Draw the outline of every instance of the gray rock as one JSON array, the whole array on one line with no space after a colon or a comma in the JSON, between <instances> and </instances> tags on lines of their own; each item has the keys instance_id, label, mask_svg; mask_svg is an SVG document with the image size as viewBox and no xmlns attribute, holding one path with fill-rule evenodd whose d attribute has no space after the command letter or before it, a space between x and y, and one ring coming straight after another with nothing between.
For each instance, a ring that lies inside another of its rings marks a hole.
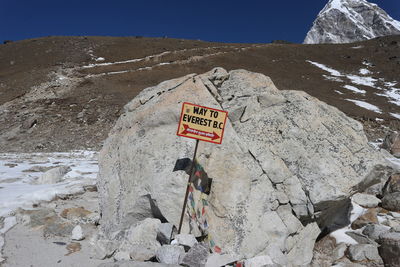
<instances>
[{"instance_id":1,"label":"gray rock","mask_svg":"<svg viewBox=\"0 0 400 267\"><path fill-rule=\"evenodd\" d=\"M320 230L317 223L309 223L305 228L300 231L298 235L295 235L293 239L294 239L292 247L288 253L287 257L289 262L296 266L303 266L307 265L311 262L313 255L313 250L316 239L320 233Z\"/></svg>"},{"instance_id":2,"label":"gray rock","mask_svg":"<svg viewBox=\"0 0 400 267\"><path fill-rule=\"evenodd\" d=\"M186 253L181 263L183 265L193 267L203 267L206 263L210 253L209 252L209 248L207 244L201 242L196 244Z\"/></svg>"},{"instance_id":3,"label":"gray rock","mask_svg":"<svg viewBox=\"0 0 400 267\"><path fill-rule=\"evenodd\" d=\"M393 211L400 211L400 192L394 192L396 193L391 193L385 194L385 195L382 200L382 207L388 210Z\"/></svg>"},{"instance_id":4,"label":"gray rock","mask_svg":"<svg viewBox=\"0 0 400 267\"><path fill-rule=\"evenodd\" d=\"M72 240L76 240L79 241L84 239L85 237L83 233L82 229L80 225L76 225L72 231L72 235L71 238Z\"/></svg>"},{"instance_id":5,"label":"gray rock","mask_svg":"<svg viewBox=\"0 0 400 267\"><path fill-rule=\"evenodd\" d=\"M379 248L379 252L385 264L385 266L400 266L400 233L392 232L388 232L386 233L381 235L379 241L381 245Z\"/></svg>"},{"instance_id":6,"label":"gray rock","mask_svg":"<svg viewBox=\"0 0 400 267\"><path fill-rule=\"evenodd\" d=\"M183 247L182 246L170 245L164 245L157 250L156 255L157 260L161 263L172 264L180 264L183 259L185 255L185 251Z\"/></svg>"},{"instance_id":7,"label":"gray rock","mask_svg":"<svg viewBox=\"0 0 400 267\"><path fill-rule=\"evenodd\" d=\"M189 248L193 247L194 245L198 243L198 242L194 236L190 234L178 234L175 236L175 240L177 243L178 244L183 246Z\"/></svg>"},{"instance_id":8,"label":"gray rock","mask_svg":"<svg viewBox=\"0 0 400 267\"><path fill-rule=\"evenodd\" d=\"M383 9L379 8L376 4L372 4L364 0L330 0L324 8L318 15L304 41L305 44L332 43L348 43L370 39L381 36L400 34L400 22L393 20Z\"/></svg>"},{"instance_id":9,"label":"gray rock","mask_svg":"<svg viewBox=\"0 0 400 267\"><path fill-rule=\"evenodd\" d=\"M213 253L215 254L211 254L208 258L205 267L217 267L229 265L234 263L240 259L237 255L223 254Z\"/></svg>"},{"instance_id":10,"label":"gray rock","mask_svg":"<svg viewBox=\"0 0 400 267\"><path fill-rule=\"evenodd\" d=\"M145 262L125 261L119 261L117 262L112 262L100 264L98 267L180 267L180 265L165 264L161 263L153 262Z\"/></svg>"},{"instance_id":11,"label":"gray rock","mask_svg":"<svg viewBox=\"0 0 400 267\"><path fill-rule=\"evenodd\" d=\"M306 223L317 219L323 229L333 223L331 218L344 208L350 196L387 177L383 174L387 169L382 155L369 146L361 125L338 110L302 92L278 90L270 79L264 75L241 70L227 72L220 68L201 75L191 75L168 81L144 90L125 106L125 112L117 122L99 155L99 174L98 185L101 212L100 231L104 238L115 240L114 232L125 229L146 217L156 217L178 226L187 178L186 172L171 172L177 159L192 156L194 145L193 140L182 138L175 135L182 102L205 103L209 106L229 111L229 116L222 144L217 146L200 141L198 161L213 180L207 213L208 227L206 231L224 252L246 258L251 258L257 255L269 255L276 264L288 265L286 252L291 252L291 261L311 260L312 248L319 230L314 224L310 225L312 234L307 239L300 220ZM189 218L185 216L182 233L195 233L204 229L194 229L196 222L189 227ZM223 82L212 83L216 79L214 73L221 73ZM280 210L278 204L291 203ZM291 215L286 211L291 207Z\"/></svg>"},{"instance_id":12,"label":"gray rock","mask_svg":"<svg viewBox=\"0 0 400 267\"><path fill-rule=\"evenodd\" d=\"M394 132L392 132L386 136L382 145L382 149L383 148L387 150L393 155L396 157L400 158L400 133Z\"/></svg>"},{"instance_id":13,"label":"gray rock","mask_svg":"<svg viewBox=\"0 0 400 267\"><path fill-rule=\"evenodd\" d=\"M119 251L129 252L132 260L139 261L144 261L149 260L155 256L157 249L161 246L157 239L157 231L161 223L158 219L148 218L129 228L119 248Z\"/></svg>"},{"instance_id":14,"label":"gray rock","mask_svg":"<svg viewBox=\"0 0 400 267\"><path fill-rule=\"evenodd\" d=\"M366 194L360 193L356 193L358 194L353 195L352 200L359 205L366 208L374 208L378 206L380 202L382 201L373 195Z\"/></svg>"},{"instance_id":15,"label":"gray rock","mask_svg":"<svg viewBox=\"0 0 400 267\"><path fill-rule=\"evenodd\" d=\"M246 267L258 267L262 266L271 267L278 267L278 265L274 263L270 257L265 255L263 256L258 256L250 259L246 259L245 262L244 261Z\"/></svg>"},{"instance_id":16,"label":"gray rock","mask_svg":"<svg viewBox=\"0 0 400 267\"><path fill-rule=\"evenodd\" d=\"M51 169L47 171L40 176L37 181L38 184L52 184L60 182L65 175L72 170L71 169L69 166L60 166Z\"/></svg>"},{"instance_id":17,"label":"gray rock","mask_svg":"<svg viewBox=\"0 0 400 267\"><path fill-rule=\"evenodd\" d=\"M159 228L157 234L157 240L162 244L170 244L171 239L173 238L174 230L176 231L176 230L173 224L169 223L162 223Z\"/></svg>"},{"instance_id":18,"label":"gray rock","mask_svg":"<svg viewBox=\"0 0 400 267\"><path fill-rule=\"evenodd\" d=\"M375 241L377 241L381 235L389 231L390 229L390 227L378 224L369 224L363 229L362 233L367 236L371 239Z\"/></svg>"},{"instance_id":19,"label":"gray rock","mask_svg":"<svg viewBox=\"0 0 400 267\"><path fill-rule=\"evenodd\" d=\"M334 250L332 254L332 257L333 261L336 261L340 259L344 256L347 249L347 245L344 243L340 243Z\"/></svg>"},{"instance_id":20,"label":"gray rock","mask_svg":"<svg viewBox=\"0 0 400 267\"><path fill-rule=\"evenodd\" d=\"M130 256L128 252L118 251L120 252L115 253L113 257L116 261L119 261L130 260Z\"/></svg>"},{"instance_id":21,"label":"gray rock","mask_svg":"<svg viewBox=\"0 0 400 267\"><path fill-rule=\"evenodd\" d=\"M382 260L379 255L378 249L376 246L369 244L359 244L355 245L350 245L348 250L348 254L349 258L353 261L363 261L363 260L380 262Z\"/></svg>"},{"instance_id":22,"label":"gray rock","mask_svg":"<svg viewBox=\"0 0 400 267\"><path fill-rule=\"evenodd\" d=\"M345 233L353 239L359 244L371 244L377 246L379 245L375 242L375 241L368 238L368 237L356 232L349 231Z\"/></svg>"},{"instance_id":23,"label":"gray rock","mask_svg":"<svg viewBox=\"0 0 400 267\"><path fill-rule=\"evenodd\" d=\"M391 193L400 192L400 174L398 173L392 175L391 176L388 180L384 186L382 190L384 195Z\"/></svg>"}]
</instances>

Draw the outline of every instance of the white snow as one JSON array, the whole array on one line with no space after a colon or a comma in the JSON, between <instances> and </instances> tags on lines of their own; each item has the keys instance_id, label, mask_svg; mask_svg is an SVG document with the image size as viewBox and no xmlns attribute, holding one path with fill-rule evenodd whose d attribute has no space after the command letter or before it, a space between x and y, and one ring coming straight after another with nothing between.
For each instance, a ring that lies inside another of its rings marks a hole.
<instances>
[{"instance_id":1,"label":"white snow","mask_svg":"<svg viewBox=\"0 0 400 267\"><path fill-rule=\"evenodd\" d=\"M359 217L364 214L367 210L359 205L352 201L351 204L352 204L352 208L350 216L350 224L342 228L332 232L330 235L331 236L335 238L337 244L341 243L352 244L358 244L357 241L352 238L345 233L350 231L355 232L350 227L353 222Z\"/></svg>"},{"instance_id":2,"label":"white snow","mask_svg":"<svg viewBox=\"0 0 400 267\"><path fill-rule=\"evenodd\" d=\"M391 87L392 88L387 88L384 93L377 93L376 95L387 97L390 100L388 101L398 106L400 106L400 90L399 88ZM380 89L382 90L381 87Z\"/></svg>"},{"instance_id":3,"label":"white snow","mask_svg":"<svg viewBox=\"0 0 400 267\"><path fill-rule=\"evenodd\" d=\"M375 87L375 84L378 80L374 78L370 77L364 77L356 75L346 75L347 78L350 79L353 84L364 85L364 86Z\"/></svg>"},{"instance_id":4,"label":"white snow","mask_svg":"<svg viewBox=\"0 0 400 267\"><path fill-rule=\"evenodd\" d=\"M56 195L63 194L72 194L82 192L84 185L95 184L98 169L97 160L97 152L87 151L76 151L68 153L38 153L0 154L0 216L8 216L13 214L14 210L20 207L25 208L31 208L33 204L43 201L51 201ZM55 167L62 165L66 165L71 167L71 171L65 175L61 183L41 185L34 184L35 180L46 170L39 169L45 167Z\"/></svg>"},{"instance_id":5,"label":"white snow","mask_svg":"<svg viewBox=\"0 0 400 267\"><path fill-rule=\"evenodd\" d=\"M323 74L325 75L321 75L327 80L338 82L343 82L343 80L341 78L327 75Z\"/></svg>"},{"instance_id":6,"label":"white snow","mask_svg":"<svg viewBox=\"0 0 400 267\"><path fill-rule=\"evenodd\" d=\"M384 82L384 85L387 87L392 87L396 85L397 85L398 82L394 81L395 82Z\"/></svg>"},{"instance_id":7,"label":"white snow","mask_svg":"<svg viewBox=\"0 0 400 267\"><path fill-rule=\"evenodd\" d=\"M365 90L357 89L359 88L349 85L346 85L342 86L346 89L347 89L359 94L365 94L366 92Z\"/></svg>"},{"instance_id":8,"label":"white snow","mask_svg":"<svg viewBox=\"0 0 400 267\"><path fill-rule=\"evenodd\" d=\"M378 113L382 113L380 109L376 106L360 100L346 99L346 100L354 103L358 106L375 112Z\"/></svg>"},{"instance_id":9,"label":"white snow","mask_svg":"<svg viewBox=\"0 0 400 267\"><path fill-rule=\"evenodd\" d=\"M345 94L344 93L340 91L336 90L335 91L335 92L341 95Z\"/></svg>"},{"instance_id":10,"label":"white snow","mask_svg":"<svg viewBox=\"0 0 400 267\"><path fill-rule=\"evenodd\" d=\"M396 113L390 113L391 116L396 118L400 120L400 114Z\"/></svg>"},{"instance_id":11,"label":"white snow","mask_svg":"<svg viewBox=\"0 0 400 267\"><path fill-rule=\"evenodd\" d=\"M105 58L103 57L99 57L94 60L97 62L105 61Z\"/></svg>"},{"instance_id":12,"label":"white snow","mask_svg":"<svg viewBox=\"0 0 400 267\"><path fill-rule=\"evenodd\" d=\"M319 68L328 72L333 76L339 77L343 76L340 72L327 66L326 65L315 62L309 60L305 60L308 62L312 64L313 65L317 66Z\"/></svg>"},{"instance_id":13,"label":"white snow","mask_svg":"<svg viewBox=\"0 0 400 267\"><path fill-rule=\"evenodd\" d=\"M362 75L366 75L371 74L371 71L367 70L369 69L361 68L359 71L360 74Z\"/></svg>"},{"instance_id":14,"label":"white snow","mask_svg":"<svg viewBox=\"0 0 400 267\"><path fill-rule=\"evenodd\" d=\"M353 49L360 49L364 47L365 46L359 45L361 46L350 47Z\"/></svg>"}]
</instances>

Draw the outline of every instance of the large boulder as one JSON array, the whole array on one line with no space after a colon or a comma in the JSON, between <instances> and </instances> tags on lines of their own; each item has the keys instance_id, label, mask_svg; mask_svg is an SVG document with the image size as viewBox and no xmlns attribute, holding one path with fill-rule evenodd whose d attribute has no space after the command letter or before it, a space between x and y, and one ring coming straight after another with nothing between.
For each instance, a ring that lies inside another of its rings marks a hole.
<instances>
[{"instance_id":1,"label":"large boulder","mask_svg":"<svg viewBox=\"0 0 400 267\"><path fill-rule=\"evenodd\" d=\"M171 172L177 159L191 157L194 149L194 140L176 136L182 102L190 102L227 110L229 114L222 145L217 145L200 141L197 160L213 180L206 213L209 237L223 252L237 255L242 258L250 258L261 255L271 257L273 262L281 265L292 264L307 265L311 260L313 244L320 231L319 227L327 229L332 222L330 218L347 203L351 195L385 179L387 168L382 156L369 146L361 125L338 110L303 92L295 91L279 91L267 76L242 70L226 71L220 67L202 75L191 75L168 81L144 90L134 99L125 106L125 112L119 119L110 134L99 156L99 173L98 186L100 195L101 229L100 239L113 242L120 231L126 230L131 225L147 217L154 217L178 226L188 175L184 172ZM182 233L196 232L186 216Z\"/></svg>"}]
</instances>

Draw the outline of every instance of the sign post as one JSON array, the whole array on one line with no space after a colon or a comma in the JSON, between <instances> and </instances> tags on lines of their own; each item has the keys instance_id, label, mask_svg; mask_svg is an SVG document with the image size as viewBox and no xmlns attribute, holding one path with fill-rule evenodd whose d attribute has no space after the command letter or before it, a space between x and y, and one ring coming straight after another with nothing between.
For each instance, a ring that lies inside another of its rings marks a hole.
<instances>
[{"instance_id":1,"label":"sign post","mask_svg":"<svg viewBox=\"0 0 400 267\"><path fill-rule=\"evenodd\" d=\"M185 102L182 105L182 109L177 134L179 136L196 139L195 149L186 190L182 211L178 230L178 234L180 234L181 230L189 192L190 185L192 177L198 146L200 140L217 144L221 144L222 142L224 130L228 113L225 111Z\"/></svg>"}]
</instances>

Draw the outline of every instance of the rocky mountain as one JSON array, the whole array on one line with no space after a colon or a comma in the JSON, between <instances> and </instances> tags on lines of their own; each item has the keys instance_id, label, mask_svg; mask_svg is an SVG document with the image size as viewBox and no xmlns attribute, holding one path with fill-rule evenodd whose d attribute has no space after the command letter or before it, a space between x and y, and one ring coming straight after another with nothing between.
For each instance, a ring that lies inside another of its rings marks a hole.
<instances>
[{"instance_id":1,"label":"rocky mountain","mask_svg":"<svg viewBox=\"0 0 400 267\"><path fill-rule=\"evenodd\" d=\"M393 35L400 35L400 22L395 20L391 17L382 9L376 5L365 0L330 0L318 15L304 41L305 44L334 43L348 43L370 39L382 36Z\"/></svg>"}]
</instances>

